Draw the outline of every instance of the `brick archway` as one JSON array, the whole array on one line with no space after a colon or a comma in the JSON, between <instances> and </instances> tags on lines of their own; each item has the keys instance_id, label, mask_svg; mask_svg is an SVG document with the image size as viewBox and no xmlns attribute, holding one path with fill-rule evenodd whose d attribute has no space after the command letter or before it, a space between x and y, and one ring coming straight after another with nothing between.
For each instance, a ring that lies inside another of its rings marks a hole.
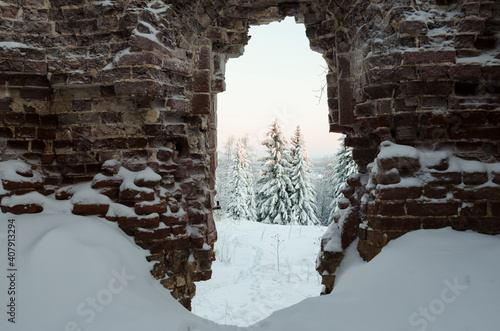
<instances>
[{"instance_id":1,"label":"brick archway","mask_svg":"<svg viewBox=\"0 0 500 331\"><path fill-rule=\"evenodd\" d=\"M211 211L213 206L216 136L215 95L224 90L224 65L228 58L240 56L247 41L249 24L262 24L292 16L305 25L311 48L323 54L330 70L327 76L330 131L346 133L361 175L352 179L345 191L347 213L341 232L345 247L356 237L361 219L367 220L371 233L360 231L360 251L368 258L374 256L390 238L413 229L399 222L408 218L406 205L386 217L394 225L380 225L380 207L393 204L392 200L382 199L365 184L370 172L367 166L377 156L380 142L388 140L407 145L435 149L449 148L457 156L489 162L499 162L499 79L498 29L499 4L488 1L469 3L462 1L377 1L243 1L114 1L70 0L30 1L5 0L1 5L0 78L4 88L0 94L2 161L19 159L28 163L32 169L20 171L17 182L1 178L5 192L1 205L5 212L40 212L44 204L16 205L14 196L34 192L59 199L74 199L73 213L106 215L135 237L138 244L151 250L150 260L157 261L153 273L187 308L195 291L194 281L208 279L216 232ZM493 200L482 207L484 196L458 195L453 199L478 205L487 227L481 227L458 211L437 216L455 223L460 230L470 228L491 233L499 233L499 198L497 174L490 172L486 176L493 176ZM71 188L75 183L88 183L97 193L109 199L107 203L82 203ZM342 252L325 252L320 270L329 291L333 285L333 273ZM122 174L132 172L135 181L125 186ZM460 173L460 183L474 188L476 182L464 182ZM486 56L489 63L480 62Z\"/></svg>"}]
</instances>

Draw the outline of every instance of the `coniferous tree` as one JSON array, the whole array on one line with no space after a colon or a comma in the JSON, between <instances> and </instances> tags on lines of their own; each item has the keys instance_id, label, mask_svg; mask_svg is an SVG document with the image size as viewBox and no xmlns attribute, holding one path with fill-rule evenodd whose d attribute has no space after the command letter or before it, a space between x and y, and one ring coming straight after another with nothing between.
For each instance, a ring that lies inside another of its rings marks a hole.
<instances>
[{"instance_id":1,"label":"coniferous tree","mask_svg":"<svg viewBox=\"0 0 500 331\"><path fill-rule=\"evenodd\" d=\"M234 157L235 136L230 136L226 141L222 149L218 154L218 164L216 170L216 179L215 188L217 193L215 199L220 205L222 211L227 211L229 204L230 200L230 196L231 184L229 180L231 176L231 171L232 161Z\"/></svg>"},{"instance_id":2,"label":"coniferous tree","mask_svg":"<svg viewBox=\"0 0 500 331\"><path fill-rule=\"evenodd\" d=\"M331 204L334 197L334 189L332 181L334 177L334 173L333 170L337 162L336 161L333 155L327 157L325 161L326 165L325 170L317 181L316 184L316 189L317 193L316 197L317 201L317 215L322 225L329 225L329 218L331 211Z\"/></svg>"},{"instance_id":3,"label":"coniferous tree","mask_svg":"<svg viewBox=\"0 0 500 331\"><path fill-rule=\"evenodd\" d=\"M311 171L310 169L312 166L305 147L305 141L298 125L291 141L291 158L292 168L291 181L294 188L292 195L291 193L292 213L292 217L293 223L303 225L315 225L319 223L315 210L316 208L315 189L312 183Z\"/></svg>"},{"instance_id":4,"label":"coniferous tree","mask_svg":"<svg viewBox=\"0 0 500 331\"><path fill-rule=\"evenodd\" d=\"M239 140L237 144L235 155L232 166L231 180L230 178L231 187L229 195L231 198L228 207L227 215L235 219L239 219L256 220L256 210L253 185L253 177L250 168L250 162L247 157L246 149L242 140Z\"/></svg>"},{"instance_id":5,"label":"coniferous tree","mask_svg":"<svg viewBox=\"0 0 500 331\"><path fill-rule=\"evenodd\" d=\"M337 202L340 197L342 190L346 183L348 177L357 171L357 167L356 163L352 160L352 148L346 146L344 142L344 136L342 139L341 147L335 155L335 160L336 162L332 170L328 176L328 180L330 183L332 200L330 206L330 213L328 223L330 223L337 208Z\"/></svg>"},{"instance_id":6,"label":"coniferous tree","mask_svg":"<svg viewBox=\"0 0 500 331\"><path fill-rule=\"evenodd\" d=\"M258 183L261 185L257 195L257 201L258 219L260 222L276 224L287 224L291 222L292 218L292 208L290 195L294 188L290 179L291 171L290 157L286 146L286 142L282 134L281 129L276 119L271 122L268 138L263 143L268 149L268 155L265 159L264 167L261 173L261 177Z\"/></svg>"}]
</instances>

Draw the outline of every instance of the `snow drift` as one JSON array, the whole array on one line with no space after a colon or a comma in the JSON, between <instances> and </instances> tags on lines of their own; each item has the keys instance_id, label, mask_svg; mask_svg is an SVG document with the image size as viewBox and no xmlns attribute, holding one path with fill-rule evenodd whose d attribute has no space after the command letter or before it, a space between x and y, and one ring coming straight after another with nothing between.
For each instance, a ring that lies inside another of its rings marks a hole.
<instances>
[{"instance_id":1,"label":"snow drift","mask_svg":"<svg viewBox=\"0 0 500 331\"><path fill-rule=\"evenodd\" d=\"M115 224L97 218L68 215L29 215L17 216L2 214L0 218L0 269L7 274L8 219L15 219L16 248L15 265L16 269L15 288L16 315L14 323L9 322L7 292L12 280L4 276L0 278L2 309L0 330L122 330L236 330L236 327L220 326L195 316L181 307L149 273L150 266L145 258L147 252L137 247ZM500 237L483 235L471 232L458 232L448 229L422 230L410 233L389 243L378 256L368 263L361 261L352 245L337 273L337 284L331 295L309 299L275 313L267 319L248 328L251 330L361 330L478 330L485 331L498 329L500 318L498 312L500 293Z\"/></svg>"}]
</instances>

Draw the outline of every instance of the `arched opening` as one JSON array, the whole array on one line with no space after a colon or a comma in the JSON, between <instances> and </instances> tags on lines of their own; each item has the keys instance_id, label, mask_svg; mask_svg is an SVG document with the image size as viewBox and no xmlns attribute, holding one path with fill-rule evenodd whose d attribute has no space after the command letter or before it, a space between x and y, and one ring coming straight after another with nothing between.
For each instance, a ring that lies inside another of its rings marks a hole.
<instances>
[{"instance_id":1,"label":"arched opening","mask_svg":"<svg viewBox=\"0 0 500 331\"><path fill-rule=\"evenodd\" d=\"M301 128L313 166L313 184L317 183L324 170L326 156L331 155L338 149L340 135L329 133L327 99L325 87L326 64L321 55L311 51L304 26L295 23L292 18L262 26L252 26L249 33L251 40L245 48L245 54L237 59L230 59L226 66L225 79L227 90L217 96L217 115L219 170L225 167L225 173L218 172L217 182L228 181L231 176L229 164L233 161L235 143L238 138L245 138L246 146L252 166L255 183L259 177L266 151L261 142L265 140L272 118L277 119L283 130L283 135L288 142L299 124ZM308 297L320 295L321 289L321 277L315 270L315 261L320 247L319 241L326 227L320 226L276 225L234 219L225 215L227 201L219 194L216 199L223 209L214 211L219 240L215 244L216 261L212 265L212 279L197 284L197 293L193 300L192 309L194 313L222 324L248 326L265 318L275 311L297 303Z\"/></svg>"}]
</instances>

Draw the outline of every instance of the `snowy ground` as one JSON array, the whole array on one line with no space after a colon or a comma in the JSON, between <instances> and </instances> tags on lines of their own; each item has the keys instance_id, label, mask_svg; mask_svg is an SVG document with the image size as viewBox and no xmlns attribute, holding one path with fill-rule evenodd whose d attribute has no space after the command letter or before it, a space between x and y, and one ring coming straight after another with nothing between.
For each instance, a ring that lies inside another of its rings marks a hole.
<instances>
[{"instance_id":1,"label":"snowy ground","mask_svg":"<svg viewBox=\"0 0 500 331\"><path fill-rule=\"evenodd\" d=\"M237 221L225 218L216 223L219 237L215 247L216 260L213 265L213 275L211 280L197 284L197 293L193 302L193 313L221 324L248 326L268 317L272 312L295 304L308 297L318 296L321 291L321 279L315 269L315 265L320 239L326 227L272 225L246 221ZM279 270L278 267L278 251L279 253Z\"/></svg>"},{"instance_id":2,"label":"snowy ground","mask_svg":"<svg viewBox=\"0 0 500 331\"><path fill-rule=\"evenodd\" d=\"M218 325L186 311L153 279L148 270L151 266L145 259L146 252L137 247L115 224L97 218L68 215L26 215L20 216L0 214L0 331L114 330L237 331L239 327ZM368 263L361 261L355 249L350 249L339 271L336 286L330 295L307 299L297 304L274 313L269 317L251 326L246 330L287 331L322 330L349 331L383 330L388 331L434 330L438 331L497 331L500 323L500 236L488 236L470 232L457 232L448 228L439 230L422 230L413 232L389 243L378 256ZM231 294L252 293L254 288L227 291L228 301ZM248 256L250 266L254 265L259 253ZM278 274L284 284L288 282L287 273ZM292 242L293 234L284 241ZM275 267L263 264L264 269ZM213 307L220 316L219 307ZM244 274L251 267L243 268Z\"/></svg>"}]
</instances>

